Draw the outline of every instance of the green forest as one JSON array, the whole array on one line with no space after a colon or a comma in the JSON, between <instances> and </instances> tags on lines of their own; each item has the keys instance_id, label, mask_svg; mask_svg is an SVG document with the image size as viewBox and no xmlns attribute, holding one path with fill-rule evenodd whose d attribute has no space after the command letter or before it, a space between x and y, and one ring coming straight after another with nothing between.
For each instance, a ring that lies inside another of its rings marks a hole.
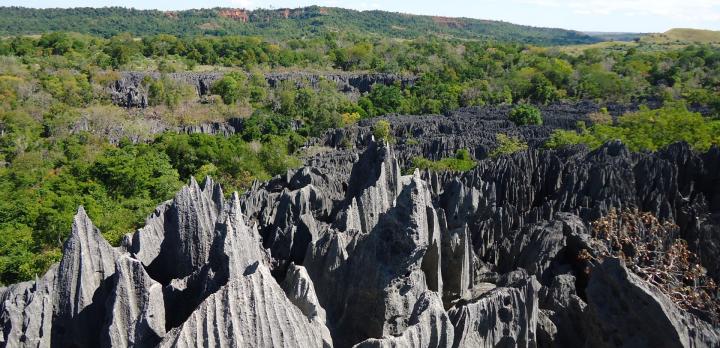
<instances>
[{"instance_id":1,"label":"green forest","mask_svg":"<svg viewBox=\"0 0 720 348\"><path fill-rule=\"evenodd\" d=\"M546 145L547 149L580 143L595 147L609 139L623 139L635 151L656 150L678 140L686 140L699 151L720 143L720 49L710 44L661 45L644 43L574 47L543 45L561 42L571 34L529 30L507 24L472 22L462 29L447 29L451 35L424 36L428 18L405 19L412 34L398 34L373 23L393 14L373 16L331 8L330 15L314 13L321 9L311 7L294 22L242 25L216 18L216 10L179 12L174 19L161 12L118 9L36 10L14 8L1 10L0 71L0 216L0 283L31 279L59 259L61 246L78 205L82 205L111 243L119 243L123 235L138 227L157 204L170 198L191 177L213 176L230 191L247 189L254 180L265 180L300 165L305 141L331 128L347 126L362 119L389 114L413 115L446 113L467 106L515 104L511 118L518 124L542 124L542 117L532 105L588 100L598 103L660 103L666 106L656 110L645 109L614 119L606 114L591 115L594 124L582 125L579 131L558 131ZM331 81L322 81L314 88L284 82L271 88L263 74L280 71L391 73L418 78L412 86L375 85L370 92L353 99L340 92ZM112 104L108 88L126 71L159 71L162 77L143 81L149 93L148 109L126 109ZM244 118L243 132L230 136L152 132L153 125L186 126L232 118ZM210 100L200 101L193 88L169 77L168 73L224 71L225 76L212 85ZM468 153L460 151L455 157L433 162L418 157L412 165L433 170L470 170L476 165ZM499 136L494 158L528 148L517 138ZM346 19L358 30L343 32L319 29L310 36L294 32L294 25L309 31L334 25ZM222 25L215 32L196 29L212 18ZM107 136L107 127L121 128L118 138ZM381 123L376 130L382 138L390 135ZM40 32L62 29L28 37L31 28ZM706 110L704 114L688 111L689 106ZM278 30L286 33L269 40Z\"/></svg>"},{"instance_id":2,"label":"green forest","mask_svg":"<svg viewBox=\"0 0 720 348\"><path fill-rule=\"evenodd\" d=\"M413 39L428 36L464 39L487 39L501 41L511 41L544 45L595 43L601 39L570 30L524 26L498 21L413 15L381 11L357 11L339 8L311 6L305 8L272 10L264 9L249 11L238 9L220 8L179 11L137 10L118 7L101 8L35 9L19 7L0 7L0 35L20 35L41 34L51 31L68 31L109 37L126 32L136 36L167 34L179 36L198 35L253 35L276 41L281 41L296 38L321 37L328 33L349 33L358 35L390 38Z\"/></svg>"}]
</instances>

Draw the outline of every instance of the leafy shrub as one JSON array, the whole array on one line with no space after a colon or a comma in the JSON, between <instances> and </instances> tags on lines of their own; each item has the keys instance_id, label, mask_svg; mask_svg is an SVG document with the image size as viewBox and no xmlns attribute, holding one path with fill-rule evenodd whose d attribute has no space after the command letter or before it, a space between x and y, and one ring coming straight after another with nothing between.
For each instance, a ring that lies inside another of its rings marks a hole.
<instances>
[{"instance_id":1,"label":"leafy shrub","mask_svg":"<svg viewBox=\"0 0 720 348\"><path fill-rule=\"evenodd\" d=\"M20 85L24 82L21 78L14 76L4 76L0 75L0 105L8 105L13 106L16 104L18 97L18 92Z\"/></svg>"},{"instance_id":2,"label":"leafy shrub","mask_svg":"<svg viewBox=\"0 0 720 348\"><path fill-rule=\"evenodd\" d=\"M416 157L412 159L411 171L416 168L421 169L435 171L467 171L471 170L476 166L476 162L475 162L467 149L460 149L456 151L455 157L449 158L444 158L438 161L434 161L421 157Z\"/></svg>"},{"instance_id":3,"label":"leafy shrub","mask_svg":"<svg viewBox=\"0 0 720 348\"><path fill-rule=\"evenodd\" d=\"M51 75L43 76L41 80L44 89L57 99L71 106L82 106L88 103L92 98L92 93L91 86L85 74L73 72L69 70L63 69Z\"/></svg>"},{"instance_id":4,"label":"leafy shrub","mask_svg":"<svg viewBox=\"0 0 720 348\"><path fill-rule=\"evenodd\" d=\"M170 110L175 110L183 100L185 100L195 93L194 89L190 85L171 79L166 76L163 76L159 79L150 79L148 87L148 103L152 106L163 105L167 106Z\"/></svg>"},{"instance_id":5,"label":"leafy shrub","mask_svg":"<svg viewBox=\"0 0 720 348\"><path fill-rule=\"evenodd\" d=\"M638 111L626 114L619 118L617 125L596 124L588 128L581 127L580 131L556 130L545 144L549 149L574 144L585 144L594 149L611 140L619 140L625 144L633 151L655 151L676 142L684 141L698 151L706 151L713 145L720 145L720 120L712 120L704 117L698 113L688 111L684 104L674 104L653 110L643 107Z\"/></svg>"},{"instance_id":6,"label":"leafy shrub","mask_svg":"<svg viewBox=\"0 0 720 348\"><path fill-rule=\"evenodd\" d=\"M387 86L380 84L375 84L369 94L360 102L367 114L371 117L400 112L402 111L405 102L403 92L400 87L395 85Z\"/></svg>"},{"instance_id":7,"label":"leafy shrub","mask_svg":"<svg viewBox=\"0 0 720 348\"><path fill-rule=\"evenodd\" d=\"M526 125L542 125L543 121L542 119L540 110L538 108L528 104L520 104L513 108L510 113L509 118L514 123L519 126Z\"/></svg>"},{"instance_id":8,"label":"leafy shrub","mask_svg":"<svg viewBox=\"0 0 720 348\"><path fill-rule=\"evenodd\" d=\"M231 73L225 75L211 86L211 91L212 93L220 96L225 104L233 104L244 101L245 99L249 97L250 93L247 86L247 77L241 73Z\"/></svg>"},{"instance_id":9,"label":"leafy shrub","mask_svg":"<svg viewBox=\"0 0 720 348\"><path fill-rule=\"evenodd\" d=\"M242 131L242 136L245 141L259 140L266 135L281 135L290 132L292 123L292 119L286 115L257 111L251 117L244 119Z\"/></svg>"},{"instance_id":10,"label":"leafy shrub","mask_svg":"<svg viewBox=\"0 0 720 348\"><path fill-rule=\"evenodd\" d=\"M499 145L494 149L489 154L491 158L495 158L504 155L512 154L518 152L526 150L528 148L528 144L520 139L516 137L511 137L501 133L496 134L496 139Z\"/></svg>"},{"instance_id":11,"label":"leafy shrub","mask_svg":"<svg viewBox=\"0 0 720 348\"><path fill-rule=\"evenodd\" d=\"M358 112L351 112L353 113L346 112L341 115L342 119L342 125L344 126L348 126L356 123L360 120L361 116Z\"/></svg>"},{"instance_id":12,"label":"leafy shrub","mask_svg":"<svg viewBox=\"0 0 720 348\"><path fill-rule=\"evenodd\" d=\"M167 59L161 59L158 63L158 64L157 68L159 72L164 73L173 73L177 72L181 70L180 65L175 62L171 61Z\"/></svg>"},{"instance_id":13,"label":"leafy shrub","mask_svg":"<svg viewBox=\"0 0 720 348\"><path fill-rule=\"evenodd\" d=\"M390 123L385 120L379 120L374 124L373 129L373 134L377 142L378 141L388 141L388 142L392 140L391 129Z\"/></svg>"},{"instance_id":14,"label":"leafy shrub","mask_svg":"<svg viewBox=\"0 0 720 348\"><path fill-rule=\"evenodd\" d=\"M285 172L290 168L298 166L302 164L299 160L288 154L288 141L283 137L274 135L270 135L265 140L261 149L258 154L260 160L261 160L266 171L272 175L280 174Z\"/></svg>"},{"instance_id":15,"label":"leafy shrub","mask_svg":"<svg viewBox=\"0 0 720 348\"><path fill-rule=\"evenodd\" d=\"M599 145L595 146L590 144L591 139L584 136L585 133L579 133L575 131L559 129L556 129L551 135L544 145L547 148L551 149L555 149L569 146L583 143L591 146L592 148L599 147Z\"/></svg>"}]
</instances>

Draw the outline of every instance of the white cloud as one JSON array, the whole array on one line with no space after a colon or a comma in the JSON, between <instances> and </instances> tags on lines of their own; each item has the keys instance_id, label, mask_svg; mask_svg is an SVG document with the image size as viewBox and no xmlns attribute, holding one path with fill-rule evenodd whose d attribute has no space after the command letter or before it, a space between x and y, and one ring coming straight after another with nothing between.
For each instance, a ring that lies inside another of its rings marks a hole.
<instances>
[{"instance_id":1,"label":"white cloud","mask_svg":"<svg viewBox=\"0 0 720 348\"><path fill-rule=\"evenodd\" d=\"M518 2L540 6L570 9L574 13L580 15L611 16L647 16L664 18L671 20L695 23L720 21L720 1L716 0L517 0Z\"/></svg>"}]
</instances>

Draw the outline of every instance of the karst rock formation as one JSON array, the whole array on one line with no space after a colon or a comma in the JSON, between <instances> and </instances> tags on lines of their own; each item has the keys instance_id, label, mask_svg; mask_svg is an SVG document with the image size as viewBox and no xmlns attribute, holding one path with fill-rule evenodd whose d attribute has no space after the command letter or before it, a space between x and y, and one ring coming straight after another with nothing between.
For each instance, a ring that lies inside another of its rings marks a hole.
<instances>
[{"instance_id":1,"label":"karst rock formation","mask_svg":"<svg viewBox=\"0 0 720 348\"><path fill-rule=\"evenodd\" d=\"M543 127L516 127L503 118L463 111L453 115L392 119L395 144L373 140L370 122L332 132L314 142L328 150L306 159L304 166L262 183L257 181L245 194L227 194L209 177L201 184L192 179L173 199L158 206L140 230L126 236L121 246L111 247L80 206L64 246L62 260L37 279L0 289L0 347L561 347L720 347L720 327L709 319L679 306L658 288L632 273L620 259L610 257L581 265L578 256L582 250L599 253L590 242L590 222L615 209L636 208L677 224L681 234L713 279L720 278L720 148L698 154L682 143L654 153L630 153L622 143L610 142L593 152L582 146L560 150L543 150L537 146L553 127L572 127L577 120L558 111ZM460 148L468 148L479 161L477 167L465 173L406 171L409 159L416 155L439 159ZM523 136L531 145L529 150L495 159L484 158L498 130Z\"/></svg>"}]
</instances>

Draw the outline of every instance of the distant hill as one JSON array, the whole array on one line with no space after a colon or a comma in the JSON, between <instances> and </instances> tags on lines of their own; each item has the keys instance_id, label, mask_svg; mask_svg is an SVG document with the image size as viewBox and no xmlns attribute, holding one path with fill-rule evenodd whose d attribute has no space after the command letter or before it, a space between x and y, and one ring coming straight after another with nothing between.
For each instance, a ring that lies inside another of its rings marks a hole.
<instances>
[{"instance_id":1,"label":"distant hill","mask_svg":"<svg viewBox=\"0 0 720 348\"><path fill-rule=\"evenodd\" d=\"M684 43L688 42L697 43L720 44L720 31L680 28L675 28L662 33L649 35L641 39L646 42L661 43Z\"/></svg>"},{"instance_id":2,"label":"distant hill","mask_svg":"<svg viewBox=\"0 0 720 348\"><path fill-rule=\"evenodd\" d=\"M584 32L584 34L597 38L603 41L633 41L641 38L650 34L644 33L639 33L617 32Z\"/></svg>"},{"instance_id":3,"label":"distant hill","mask_svg":"<svg viewBox=\"0 0 720 348\"><path fill-rule=\"evenodd\" d=\"M155 10L137 10L117 7L103 8L41 9L15 7L0 7L0 36L38 34L49 31L69 31L99 35L107 37L123 32L129 32L137 36L142 36L163 33L178 35L226 35L230 34L245 35L254 35L277 40L294 37L320 35L334 31L353 32L399 38L415 38L429 36L438 36L462 39L487 39L547 45L585 44L601 41L601 39L575 31L551 28L541 28L512 24L507 22L461 18L425 16L379 11L362 11L312 6L307 8L250 11L239 9L220 8L166 12Z\"/></svg>"}]
</instances>

